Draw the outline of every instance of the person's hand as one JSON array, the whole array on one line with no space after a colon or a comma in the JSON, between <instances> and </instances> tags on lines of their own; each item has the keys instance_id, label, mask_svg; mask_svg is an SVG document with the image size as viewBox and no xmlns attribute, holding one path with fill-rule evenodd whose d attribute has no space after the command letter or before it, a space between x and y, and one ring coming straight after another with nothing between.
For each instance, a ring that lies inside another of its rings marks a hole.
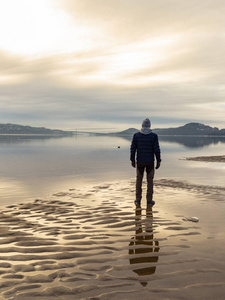
<instances>
[{"instance_id":1,"label":"person's hand","mask_svg":"<svg viewBox=\"0 0 225 300\"><path fill-rule=\"evenodd\" d=\"M136 167L135 161L132 161L131 163L132 167L136 168L134 167Z\"/></svg>"},{"instance_id":2,"label":"person's hand","mask_svg":"<svg viewBox=\"0 0 225 300\"><path fill-rule=\"evenodd\" d=\"M159 168L161 163L159 162L157 162L156 165L156 169L158 169Z\"/></svg>"}]
</instances>

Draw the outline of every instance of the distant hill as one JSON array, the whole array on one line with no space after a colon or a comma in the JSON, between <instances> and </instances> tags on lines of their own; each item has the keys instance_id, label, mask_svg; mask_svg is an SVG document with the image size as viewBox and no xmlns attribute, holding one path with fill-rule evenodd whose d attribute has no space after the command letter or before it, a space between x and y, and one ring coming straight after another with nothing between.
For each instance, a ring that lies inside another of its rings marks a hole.
<instances>
[{"instance_id":1,"label":"distant hill","mask_svg":"<svg viewBox=\"0 0 225 300\"><path fill-rule=\"evenodd\" d=\"M208 135L214 136L221 135L225 136L225 129L221 129L220 131L217 127L210 127L210 126L199 123L189 123L185 125L175 128L169 128L159 129L157 128L153 130L153 131L159 135Z\"/></svg>"},{"instance_id":2,"label":"distant hill","mask_svg":"<svg viewBox=\"0 0 225 300\"><path fill-rule=\"evenodd\" d=\"M210 126L199 123L188 123L186 125L174 128L160 128L152 129L153 132L159 135L192 135L196 136L200 135L213 136L225 136L225 129L220 130L216 127L210 127ZM114 135L127 136L132 135L140 130L134 128L130 128L128 129L118 133L110 134L108 135Z\"/></svg>"},{"instance_id":3,"label":"distant hill","mask_svg":"<svg viewBox=\"0 0 225 300\"><path fill-rule=\"evenodd\" d=\"M126 136L129 135L127 136L132 135L140 130L133 128L129 128L129 129L119 132L115 133L111 133L108 135L114 135L118 136L119 135Z\"/></svg>"},{"instance_id":4,"label":"distant hill","mask_svg":"<svg viewBox=\"0 0 225 300\"><path fill-rule=\"evenodd\" d=\"M44 127L34 127L21 125L8 123L6 124L1 124L0 122L0 134L36 134L55 135L72 135L73 133L69 131L65 131L56 129L48 129Z\"/></svg>"}]
</instances>

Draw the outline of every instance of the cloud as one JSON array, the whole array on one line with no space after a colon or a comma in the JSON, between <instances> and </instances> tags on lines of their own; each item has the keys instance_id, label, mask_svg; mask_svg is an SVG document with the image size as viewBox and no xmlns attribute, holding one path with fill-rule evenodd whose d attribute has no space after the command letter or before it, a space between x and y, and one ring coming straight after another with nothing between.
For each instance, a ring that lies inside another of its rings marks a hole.
<instances>
[{"instance_id":1,"label":"cloud","mask_svg":"<svg viewBox=\"0 0 225 300\"><path fill-rule=\"evenodd\" d=\"M121 57L120 63L124 64L122 54L128 58L131 65L135 59L135 55L141 59L146 53L148 54L145 60L146 66L143 70L147 68L149 64L153 74L156 68L164 68L166 72L181 72L183 69L185 77L186 71L190 71L192 77L201 75L207 77L209 73L218 72L218 68L222 71L221 61L224 65L223 54L225 49L223 29L225 26L225 18L224 20L225 7L224 2L220 0L212 1L186 1L170 0L166 1L162 0L157 1L142 0L138 1L112 0L98 0L94 1L86 0L81 1L75 0L66 0L60 2L62 6L71 16L74 20L78 20L83 24L91 26L96 29L96 44L99 48L98 51L103 54L107 52L109 54L107 67L110 68L110 61L115 62L115 58ZM163 41L170 38L172 42L160 45L159 40ZM126 76L130 76L129 69L126 72ZM103 37L101 42L99 39L98 34ZM101 75L107 77L107 74L103 72ZM156 46L154 49L154 42Z\"/></svg>"},{"instance_id":2,"label":"cloud","mask_svg":"<svg viewBox=\"0 0 225 300\"><path fill-rule=\"evenodd\" d=\"M174 124L190 121L217 121L219 127L223 120L220 110L224 101L224 66L225 37L223 33L225 6L222 0L208 1L194 1L162 0L156 1L142 0L138 1L112 0L54 0L55 8L60 12L54 20L54 11L51 5L51 24L58 23L54 37L54 51L40 52L25 55L22 53L5 49L0 52L0 116L2 121L35 124L61 128L85 126L89 123L95 127L101 125L106 127L121 126L137 127L143 118L149 116L157 126L167 123ZM41 20L41 9L34 21ZM55 34L61 25L60 35ZM42 39L44 47L47 36ZM61 23L60 18L66 16ZM62 31L66 37L62 39Z\"/></svg>"},{"instance_id":3,"label":"cloud","mask_svg":"<svg viewBox=\"0 0 225 300\"><path fill-rule=\"evenodd\" d=\"M202 0L198 1L191 0L187 1L173 0L160 0L156 1L142 0L137 1L135 0L128 1L124 0L98 0L94 1L86 0L81 1L77 0L60 0L58 1L74 19L78 19L89 24L109 33L109 40L112 36L118 39L118 36L126 40L142 39L150 36L168 34L176 32L189 32L194 29L210 32L223 28L224 22L223 13L225 9L223 0L207 1Z\"/></svg>"}]
</instances>

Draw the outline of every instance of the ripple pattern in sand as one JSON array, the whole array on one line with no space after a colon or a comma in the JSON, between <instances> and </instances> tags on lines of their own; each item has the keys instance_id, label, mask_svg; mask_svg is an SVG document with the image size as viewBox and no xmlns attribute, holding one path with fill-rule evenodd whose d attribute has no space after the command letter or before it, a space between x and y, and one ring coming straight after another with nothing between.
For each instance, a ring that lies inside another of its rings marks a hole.
<instances>
[{"instance_id":1,"label":"ripple pattern in sand","mask_svg":"<svg viewBox=\"0 0 225 300\"><path fill-rule=\"evenodd\" d=\"M55 194L50 200L44 200L38 199L31 203L8 206L0 215L0 277L1 299L41 299L137 299L141 297L148 300L151 295L156 299L179 299L182 293L184 299L190 299L195 291L204 290L206 295L208 290L214 289L218 291L223 290L223 283L221 275L222 270L205 261L204 257L198 256L193 250L194 245L201 233L201 228L199 224L188 224L174 218L167 218L157 210L135 209L133 205L131 186L129 182L127 185L116 185L106 184L93 187L85 192L77 190ZM216 278L209 283L208 278Z\"/></svg>"}]
</instances>

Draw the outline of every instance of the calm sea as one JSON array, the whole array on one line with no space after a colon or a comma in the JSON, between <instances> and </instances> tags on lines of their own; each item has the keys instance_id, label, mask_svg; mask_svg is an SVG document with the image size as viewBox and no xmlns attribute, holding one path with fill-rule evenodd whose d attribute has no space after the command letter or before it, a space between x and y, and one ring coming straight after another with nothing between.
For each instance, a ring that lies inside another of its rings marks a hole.
<instances>
[{"instance_id":1,"label":"calm sea","mask_svg":"<svg viewBox=\"0 0 225 300\"><path fill-rule=\"evenodd\" d=\"M89 183L93 183L116 180L131 179L135 178L135 170L130 166L129 153L131 138L114 137L106 136L91 136L80 135L69 137L13 136L0 136L0 189L1 197L0 205L4 205L32 200L36 198L48 197L52 194L81 186ZM224 186L225 164L221 163L211 163L187 161L183 158L188 157L208 155L225 155L225 138L191 137L159 137L162 155L162 164L160 168L156 173L156 178L166 178L178 180L185 180L192 183Z\"/></svg>"}]
</instances>

